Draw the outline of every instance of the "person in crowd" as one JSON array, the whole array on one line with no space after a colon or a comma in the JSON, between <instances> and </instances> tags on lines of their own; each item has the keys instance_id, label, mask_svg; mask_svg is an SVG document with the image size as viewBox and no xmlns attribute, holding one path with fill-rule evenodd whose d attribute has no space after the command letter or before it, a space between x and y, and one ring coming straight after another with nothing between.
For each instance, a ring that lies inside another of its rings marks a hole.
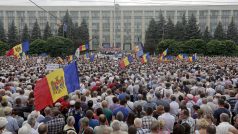
<instances>
[{"instance_id":1,"label":"person in crowd","mask_svg":"<svg viewBox=\"0 0 238 134\"><path fill-rule=\"evenodd\" d=\"M111 126L113 130L111 133L112 134L129 134L127 132L123 131L121 131L120 124L121 123L117 120L116 120L112 121L112 122Z\"/></svg>"},{"instance_id":2,"label":"person in crowd","mask_svg":"<svg viewBox=\"0 0 238 134\"><path fill-rule=\"evenodd\" d=\"M216 129L216 133L219 134L225 134L230 133L234 134L238 133L238 130L233 126L229 123L230 119L229 115L226 113L221 113L220 116L220 120L219 120L220 122Z\"/></svg>"},{"instance_id":3,"label":"person in crowd","mask_svg":"<svg viewBox=\"0 0 238 134\"><path fill-rule=\"evenodd\" d=\"M63 130L68 133L76 133L77 134L75 129L74 126L75 122L75 118L73 116L69 116L67 119L66 123L67 122L68 123L64 126Z\"/></svg>"},{"instance_id":4,"label":"person in crowd","mask_svg":"<svg viewBox=\"0 0 238 134\"><path fill-rule=\"evenodd\" d=\"M47 134L48 132L48 128L46 124L43 123L39 125L38 129L38 133L41 134Z\"/></svg>"},{"instance_id":5,"label":"person in crowd","mask_svg":"<svg viewBox=\"0 0 238 134\"><path fill-rule=\"evenodd\" d=\"M94 133L97 134L110 134L112 132L112 128L107 126L106 123L107 119L105 115L101 114L99 117L99 121L100 125L95 127L94 129Z\"/></svg>"}]
</instances>

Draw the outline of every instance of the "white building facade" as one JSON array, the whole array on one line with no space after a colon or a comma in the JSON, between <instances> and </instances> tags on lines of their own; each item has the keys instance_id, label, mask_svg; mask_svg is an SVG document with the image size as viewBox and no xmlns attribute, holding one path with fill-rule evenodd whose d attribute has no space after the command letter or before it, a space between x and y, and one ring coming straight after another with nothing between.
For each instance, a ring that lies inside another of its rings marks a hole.
<instances>
[{"instance_id":1,"label":"white building facade","mask_svg":"<svg viewBox=\"0 0 238 134\"><path fill-rule=\"evenodd\" d=\"M182 19L183 14L185 14L187 18L193 14L196 16L199 25L202 32L204 31L206 26L208 26L211 33L214 33L216 27L219 21L221 21L226 32L232 16L237 26L238 24L238 5L200 6L121 6L118 5L114 6L62 6L44 7L50 14L36 7L32 6L0 6L0 20L3 21L6 32L10 23L14 20L17 27L19 31L19 36L22 33L24 25L27 24L31 34L34 22L37 20L40 26L42 34L47 21L49 22L51 29L53 34L57 34L57 31L60 25L60 20L54 17L63 18L67 10L68 10L74 23L80 24L83 19L85 19L88 25L89 31L90 45L91 49L95 49L105 47L115 47L120 48L124 50L129 50L133 48L136 43L140 42L145 43L145 34L150 21L153 17L158 22L160 12L164 15L165 19L171 18L174 23L175 24Z\"/></svg>"}]
</instances>

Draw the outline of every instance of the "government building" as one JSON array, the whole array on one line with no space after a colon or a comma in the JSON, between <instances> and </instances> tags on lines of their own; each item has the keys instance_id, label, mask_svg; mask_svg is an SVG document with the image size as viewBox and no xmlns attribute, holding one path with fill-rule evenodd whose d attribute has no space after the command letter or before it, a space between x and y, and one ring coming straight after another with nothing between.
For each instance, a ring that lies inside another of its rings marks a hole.
<instances>
[{"instance_id":1,"label":"government building","mask_svg":"<svg viewBox=\"0 0 238 134\"><path fill-rule=\"evenodd\" d=\"M33 6L0 6L0 20L3 21L6 32L10 23L14 20L17 27L21 36L25 23L27 24L30 32L31 33L34 23L37 20L40 26L42 34L47 21L49 22L53 34L57 34L57 31L61 23L59 18L62 19L66 12L68 10L74 23L80 24L83 19L87 20L89 31L90 39L90 45L91 49L114 47L119 48L123 50L129 50L133 48L135 44L140 42L145 43L145 34L150 21L153 17L158 22L160 12L164 15L165 19L171 18L175 25L177 21L181 21L183 14L185 14L187 18L193 14L196 16L199 25L202 33L207 25L211 33L213 34L217 25L219 21L221 21L225 30L227 29L232 17L234 17L234 20L237 26L238 24L238 5L221 5L215 6L216 5L187 6L124 6L116 5L114 6L64 6L42 7L50 13L48 13L37 7Z\"/></svg>"}]
</instances>

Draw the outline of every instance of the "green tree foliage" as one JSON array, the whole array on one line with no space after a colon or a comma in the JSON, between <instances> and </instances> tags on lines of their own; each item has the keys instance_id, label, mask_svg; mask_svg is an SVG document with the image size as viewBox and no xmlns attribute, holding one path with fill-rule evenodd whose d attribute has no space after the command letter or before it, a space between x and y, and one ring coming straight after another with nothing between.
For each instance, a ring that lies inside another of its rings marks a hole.
<instances>
[{"instance_id":1,"label":"green tree foliage","mask_svg":"<svg viewBox=\"0 0 238 134\"><path fill-rule=\"evenodd\" d=\"M179 41L183 40L184 38L184 34L183 29L184 31L183 24L182 23L178 21L175 27L175 32L174 36L175 34L175 39Z\"/></svg>"},{"instance_id":2,"label":"green tree foliage","mask_svg":"<svg viewBox=\"0 0 238 134\"><path fill-rule=\"evenodd\" d=\"M62 24L59 28L58 30L58 34L59 36L63 36L67 38L73 39L74 35L73 36L74 30L74 25L67 9L65 16L63 18Z\"/></svg>"},{"instance_id":3,"label":"green tree foliage","mask_svg":"<svg viewBox=\"0 0 238 134\"><path fill-rule=\"evenodd\" d=\"M187 30L186 29L188 24L185 14L183 14L182 19L182 26L181 24L182 28L181 35L182 38L179 40L184 40L188 39L187 36L187 32L186 34Z\"/></svg>"},{"instance_id":4,"label":"green tree foliage","mask_svg":"<svg viewBox=\"0 0 238 134\"><path fill-rule=\"evenodd\" d=\"M23 41L31 39L30 38L29 32L27 24L25 24L23 30L22 35L22 39L21 40Z\"/></svg>"},{"instance_id":5,"label":"green tree foliage","mask_svg":"<svg viewBox=\"0 0 238 134\"><path fill-rule=\"evenodd\" d=\"M193 54L195 53L202 54L204 53L206 46L206 45L205 41L204 41L200 39L190 39L192 40L187 40L181 48L181 51L182 49L184 53Z\"/></svg>"},{"instance_id":6,"label":"green tree foliage","mask_svg":"<svg viewBox=\"0 0 238 134\"><path fill-rule=\"evenodd\" d=\"M224 36L226 36L221 22L219 22L214 32L214 39L220 40L224 40L226 37Z\"/></svg>"},{"instance_id":7,"label":"green tree foliage","mask_svg":"<svg viewBox=\"0 0 238 134\"><path fill-rule=\"evenodd\" d=\"M0 41L6 42L7 40L6 41L6 36L3 23L1 19L0 24Z\"/></svg>"},{"instance_id":8,"label":"green tree foliage","mask_svg":"<svg viewBox=\"0 0 238 134\"><path fill-rule=\"evenodd\" d=\"M237 28L234 21L233 16L232 19L228 27L227 34L227 39L234 41L234 42L238 43L238 37Z\"/></svg>"},{"instance_id":9,"label":"green tree foliage","mask_svg":"<svg viewBox=\"0 0 238 134\"><path fill-rule=\"evenodd\" d=\"M39 54L47 52L48 48L47 47L46 41L41 39L37 39L35 40L30 44L29 53L30 54Z\"/></svg>"},{"instance_id":10,"label":"green tree foliage","mask_svg":"<svg viewBox=\"0 0 238 134\"><path fill-rule=\"evenodd\" d=\"M36 20L33 27L31 37L31 41L33 41L37 39L41 39L41 31L38 23L37 20Z\"/></svg>"},{"instance_id":11,"label":"green tree foliage","mask_svg":"<svg viewBox=\"0 0 238 134\"><path fill-rule=\"evenodd\" d=\"M209 42L212 37L209 31L209 29L207 25L203 34L202 38L205 42Z\"/></svg>"},{"instance_id":12,"label":"green tree foliage","mask_svg":"<svg viewBox=\"0 0 238 134\"><path fill-rule=\"evenodd\" d=\"M13 20L11 24L9 24L8 31L8 43L10 46L11 47L15 46L18 42L19 43L17 31L17 29L15 25L15 23Z\"/></svg>"},{"instance_id":13,"label":"green tree foliage","mask_svg":"<svg viewBox=\"0 0 238 134\"><path fill-rule=\"evenodd\" d=\"M173 39L168 39L161 41L158 45L158 49L159 53L161 53L166 49L168 48L169 50L168 54L175 54L179 53L179 44L178 46L179 42L178 42Z\"/></svg>"},{"instance_id":14,"label":"green tree foliage","mask_svg":"<svg viewBox=\"0 0 238 134\"><path fill-rule=\"evenodd\" d=\"M79 35L81 36L79 36L81 39L81 43L87 43L89 40L89 32L87 24L85 19L82 20L84 21L82 21L80 26L79 29Z\"/></svg>"},{"instance_id":15,"label":"green tree foliage","mask_svg":"<svg viewBox=\"0 0 238 134\"><path fill-rule=\"evenodd\" d=\"M45 27L43 35L43 39L45 40L52 36L51 29L48 22L47 22Z\"/></svg>"},{"instance_id":16,"label":"green tree foliage","mask_svg":"<svg viewBox=\"0 0 238 134\"><path fill-rule=\"evenodd\" d=\"M194 15L192 14L188 21L188 24L186 26L186 37L184 38L189 39L199 39L200 37L200 30L198 24L197 26L197 21Z\"/></svg>"},{"instance_id":17,"label":"green tree foliage","mask_svg":"<svg viewBox=\"0 0 238 134\"><path fill-rule=\"evenodd\" d=\"M167 39L174 39L174 35L175 31L174 23L172 21L170 17L169 16L167 24L165 25L164 38Z\"/></svg>"},{"instance_id":18,"label":"green tree foliage","mask_svg":"<svg viewBox=\"0 0 238 134\"><path fill-rule=\"evenodd\" d=\"M162 13L162 11L159 16L159 20L157 26L157 34L156 43L157 43L164 38L165 26L166 22L164 17Z\"/></svg>"},{"instance_id":19,"label":"green tree foliage","mask_svg":"<svg viewBox=\"0 0 238 134\"><path fill-rule=\"evenodd\" d=\"M154 19L152 19L149 24L149 26L146 32L145 39L145 43L144 48L145 50L150 52L152 53L154 52L156 47L157 47L157 43L156 41L158 37L157 36L157 30L156 23Z\"/></svg>"},{"instance_id":20,"label":"green tree foliage","mask_svg":"<svg viewBox=\"0 0 238 134\"><path fill-rule=\"evenodd\" d=\"M229 40L226 40L221 42L224 46L225 44L225 49L223 53L225 54L223 55L227 55L230 56L235 55L236 51L237 53L236 49L236 45L234 41Z\"/></svg>"},{"instance_id":21,"label":"green tree foliage","mask_svg":"<svg viewBox=\"0 0 238 134\"><path fill-rule=\"evenodd\" d=\"M60 56L65 57L69 55L73 54L74 49L73 45L73 41L67 38L66 38L59 36L55 36L48 38L46 42L47 46L47 53L51 55L49 56L55 57Z\"/></svg>"},{"instance_id":22,"label":"green tree foliage","mask_svg":"<svg viewBox=\"0 0 238 134\"><path fill-rule=\"evenodd\" d=\"M6 54L6 52L10 49L9 45L8 45L5 43L1 41L0 42L0 56L2 56Z\"/></svg>"},{"instance_id":23,"label":"green tree foliage","mask_svg":"<svg viewBox=\"0 0 238 134\"><path fill-rule=\"evenodd\" d=\"M225 52L224 51L226 48L224 44L217 40L212 40L207 43L206 52L207 55L221 55Z\"/></svg>"}]
</instances>

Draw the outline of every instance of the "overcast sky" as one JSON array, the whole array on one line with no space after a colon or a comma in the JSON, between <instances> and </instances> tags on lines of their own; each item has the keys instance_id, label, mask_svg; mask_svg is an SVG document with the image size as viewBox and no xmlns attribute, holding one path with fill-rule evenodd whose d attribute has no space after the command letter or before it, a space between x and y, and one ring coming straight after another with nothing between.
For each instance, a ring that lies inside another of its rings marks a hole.
<instances>
[{"instance_id":1,"label":"overcast sky","mask_svg":"<svg viewBox=\"0 0 238 134\"><path fill-rule=\"evenodd\" d=\"M117 4L124 5L199 5L238 5L238 0L115 0L116 1ZM113 2L114 0L32 0L33 1L39 5L42 6L73 6L92 5L98 6L109 5L113 5ZM20 6L28 5L33 6L33 4L27 0L0 0L0 5L22 5Z\"/></svg>"}]
</instances>

